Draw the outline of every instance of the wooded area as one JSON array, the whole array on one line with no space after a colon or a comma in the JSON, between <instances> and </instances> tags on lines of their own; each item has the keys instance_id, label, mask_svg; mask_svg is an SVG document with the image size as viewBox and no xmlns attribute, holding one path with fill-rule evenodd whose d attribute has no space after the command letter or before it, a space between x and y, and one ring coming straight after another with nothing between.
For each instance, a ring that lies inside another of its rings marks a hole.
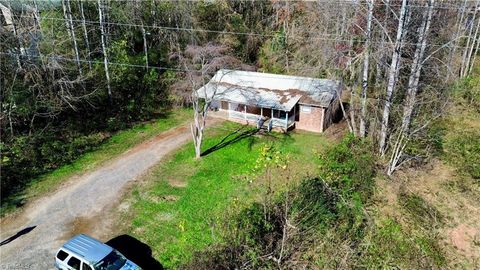
<instances>
[{"instance_id":1,"label":"wooded area","mask_svg":"<svg viewBox=\"0 0 480 270\"><path fill-rule=\"evenodd\" d=\"M88 1L79 0L33 1L0 1L2 8L0 41L1 83L1 150L2 198L21 188L38 175L69 162L98 145L112 132L126 127L133 123L165 115L171 107L193 105L197 116L206 110L191 95L192 91L221 68L256 69L260 71L342 80L349 89L346 117L350 131L358 137L367 137L375 143L378 155L385 160L387 174L392 174L400 165L420 161L434 150L437 137L430 125L441 116L448 102L449 88L454 81L471 73L480 44L480 1L455 0L449 1L374 0L358 1L251 1L247 0L225 1L112 1L108 0Z\"/></svg>"}]
</instances>

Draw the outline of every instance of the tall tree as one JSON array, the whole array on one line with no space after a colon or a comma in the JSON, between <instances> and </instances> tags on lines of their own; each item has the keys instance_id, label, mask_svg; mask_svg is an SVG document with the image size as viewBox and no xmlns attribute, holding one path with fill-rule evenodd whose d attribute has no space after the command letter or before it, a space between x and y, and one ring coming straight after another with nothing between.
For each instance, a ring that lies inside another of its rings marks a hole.
<instances>
[{"instance_id":1,"label":"tall tree","mask_svg":"<svg viewBox=\"0 0 480 270\"><path fill-rule=\"evenodd\" d=\"M79 4L79 8L81 17L81 21L84 39L85 44L86 48L87 59L90 71L92 68L91 62L90 60L91 56L90 45L87 28L86 25L86 21L85 17L84 10L83 0L79 0L78 2Z\"/></svg>"},{"instance_id":2,"label":"tall tree","mask_svg":"<svg viewBox=\"0 0 480 270\"><path fill-rule=\"evenodd\" d=\"M455 23L456 30L452 39L453 40L452 45L449 51L448 61L447 64L447 68L449 71L446 76L446 81L449 81L450 77L453 72L452 71L454 65L452 64L456 51L457 47L459 47L460 38L465 30L465 23L464 19L465 17L465 13L467 13L468 0L464 0L461 9L461 11Z\"/></svg>"},{"instance_id":3,"label":"tall tree","mask_svg":"<svg viewBox=\"0 0 480 270\"><path fill-rule=\"evenodd\" d=\"M15 56L16 56L16 58L18 69L22 69L22 66L20 58L23 53L24 47L23 43L23 39L18 31L17 26L15 19L14 10L12 9L10 1L7 1L9 10L11 15L12 31L14 36L17 40L18 44L18 51Z\"/></svg>"},{"instance_id":4,"label":"tall tree","mask_svg":"<svg viewBox=\"0 0 480 270\"><path fill-rule=\"evenodd\" d=\"M402 0L402 2L398 24L396 38L394 45L394 49L392 54L392 58L389 70L387 88L384 106L381 123L380 131L379 150L382 155L385 153L386 147L386 141L388 133L388 127L393 95L395 86L397 79L399 68L399 64L401 55L400 54L402 46L402 40L404 35L405 29L405 25L407 17L408 1L406 0Z\"/></svg>"},{"instance_id":5,"label":"tall tree","mask_svg":"<svg viewBox=\"0 0 480 270\"><path fill-rule=\"evenodd\" d=\"M104 66L105 74L107 82L107 91L110 105L112 105L113 101L110 79L109 67L107 50L106 41L106 34L104 26L104 22L103 9L102 0L98 0L98 6L99 22L100 26L101 38L102 51L104 59Z\"/></svg>"},{"instance_id":6,"label":"tall tree","mask_svg":"<svg viewBox=\"0 0 480 270\"><path fill-rule=\"evenodd\" d=\"M71 8L70 1L71 0L62 0L62 5L64 13L65 22L67 27L67 30L72 41L75 57L76 62L80 78L81 77L83 77L83 73L81 64L80 59L80 55L75 34L73 21Z\"/></svg>"},{"instance_id":7,"label":"tall tree","mask_svg":"<svg viewBox=\"0 0 480 270\"><path fill-rule=\"evenodd\" d=\"M418 39L408 82L406 97L403 106L403 115L401 127L398 133L397 140L394 145L386 174L390 175L397 169L400 164L404 149L406 146L410 138L409 130L413 111L416 104L416 100L419 84L420 74L424 64L424 57L427 44L427 40L434 8L434 0L429 0L427 6L428 10L426 15L424 12L422 23L418 28Z\"/></svg>"},{"instance_id":8,"label":"tall tree","mask_svg":"<svg viewBox=\"0 0 480 270\"><path fill-rule=\"evenodd\" d=\"M472 61L473 55L472 55L475 50L474 51L479 35L480 23L480 19L477 19L476 29L475 30L472 40L471 45L468 52L466 63L466 69L465 74L466 76L470 74L471 69L474 63ZM479 0L476 9L478 9L480 4L480 2ZM473 25L476 22L472 22Z\"/></svg>"},{"instance_id":9,"label":"tall tree","mask_svg":"<svg viewBox=\"0 0 480 270\"><path fill-rule=\"evenodd\" d=\"M193 109L194 116L191 128L196 158L200 158L202 146L208 113L211 104L216 93L218 84L213 85L213 91L198 93L197 90L208 82L209 79L214 75L216 71L222 68L235 68L250 69L250 66L242 65L241 61L231 55L231 49L225 46L209 43L204 46L198 46L188 45L183 54L174 54L179 61L179 66L187 71L183 79L172 86L173 91L180 92L189 93L190 99Z\"/></svg>"},{"instance_id":10,"label":"tall tree","mask_svg":"<svg viewBox=\"0 0 480 270\"><path fill-rule=\"evenodd\" d=\"M467 37L466 45L465 46L460 69L460 76L464 78L467 74L468 69L469 53L471 47L474 46L473 44L476 38L473 34L473 30L476 28L475 25L475 21L477 16L478 10L478 8L480 4L480 0L477 0L476 3L474 11L473 16L470 23L469 24L469 31Z\"/></svg>"},{"instance_id":11,"label":"tall tree","mask_svg":"<svg viewBox=\"0 0 480 270\"><path fill-rule=\"evenodd\" d=\"M374 4L374 0L367 0L368 8L368 13L366 35L365 50L364 54L363 73L362 79L361 110L360 120L359 135L361 137L365 137L366 131L366 115L367 107L366 109L367 103L367 94L369 71L370 49L372 28L373 8Z\"/></svg>"},{"instance_id":12,"label":"tall tree","mask_svg":"<svg viewBox=\"0 0 480 270\"><path fill-rule=\"evenodd\" d=\"M137 12L140 11L140 12L141 13L136 15L138 16L140 21L140 25L143 41L144 58L145 64L146 69L148 69L149 64L148 63L148 48L146 35L146 31L144 25L144 21L141 12L142 12L140 4L141 4L141 1L137 1L139 0L135 1L135 7Z\"/></svg>"}]
</instances>

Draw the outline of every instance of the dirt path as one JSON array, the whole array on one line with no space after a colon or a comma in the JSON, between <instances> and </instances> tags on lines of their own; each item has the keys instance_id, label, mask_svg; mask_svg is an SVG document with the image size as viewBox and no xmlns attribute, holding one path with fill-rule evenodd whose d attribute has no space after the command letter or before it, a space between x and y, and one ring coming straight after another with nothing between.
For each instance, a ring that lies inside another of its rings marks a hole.
<instances>
[{"instance_id":1,"label":"dirt path","mask_svg":"<svg viewBox=\"0 0 480 270\"><path fill-rule=\"evenodd\" d=\"M163 133L148 141L136 146L102 167L68 181L68 185L65 185L55 192L28 204L19 215L7 220L2 220L0 237L2 241L16 234L20 236L12 241L0 246L0 269L54 269L53 265L55 252L71 234L77 233L75 226L88 227L94 236L99 234L99 230L105 230L105 217L114 206L125 190L127 186L173 150L185 144L191 137L190 129L186 126L181 126ZM220 120L212 120L212 124ZM22 232L26 228L31 228Z\"/></svg>"}]
</instances>

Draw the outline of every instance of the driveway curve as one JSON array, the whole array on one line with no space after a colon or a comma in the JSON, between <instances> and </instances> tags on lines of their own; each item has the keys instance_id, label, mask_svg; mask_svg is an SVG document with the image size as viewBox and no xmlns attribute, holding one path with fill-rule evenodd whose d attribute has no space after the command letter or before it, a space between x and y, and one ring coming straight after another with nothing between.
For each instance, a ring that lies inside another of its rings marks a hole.
<instances>
[{"instance_id":1,"label":"driveway curve","mask_svg":"<svg viewBox=\"0 0 480 270\"><path fill-rule=\"evenodd\" d=\"M85 174L68 180L66 184L53 193L37 199L30 203L16 216L8 220L2 220L1 237L3 242L0 247L0 269L53 269L55 252L72 233L72 225L82 218L84 223L90 226L94 236L102 233L97 232L106 229L97 225L102 223L102 217L106 216L109 210L118 202L128 185L167 155L184 144L191 139L190 129L186 124L162 133L150 140L139 144L103 166ZM9 242L4 240L9 238L16 238ZM213 120L212 125L219 120Z\"/></svg>"}]
</instances>

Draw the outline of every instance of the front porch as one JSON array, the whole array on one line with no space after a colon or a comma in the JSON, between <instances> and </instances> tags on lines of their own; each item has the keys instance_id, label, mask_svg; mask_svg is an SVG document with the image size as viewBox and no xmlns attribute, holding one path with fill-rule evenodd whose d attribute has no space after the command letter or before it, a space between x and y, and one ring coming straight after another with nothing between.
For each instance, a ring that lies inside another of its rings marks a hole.
<instances>
[{"instance_id":1,"label":"front porch","mask_svg":"<svg viewBox=\"0 0 480 270\"><path fill-rule=\"evenodd\" d=\"M255 125L259 128L265 128L268 130L276 129L282 131L287 131L295 125L296 107L295 105L291 111L284 111L271 108L264 108L251 105L234 103L230 102L223 101L219 102L212 102L211 108L213 109L212 116L218 117L245 124Z\"/></svg>"}]
</instances>

